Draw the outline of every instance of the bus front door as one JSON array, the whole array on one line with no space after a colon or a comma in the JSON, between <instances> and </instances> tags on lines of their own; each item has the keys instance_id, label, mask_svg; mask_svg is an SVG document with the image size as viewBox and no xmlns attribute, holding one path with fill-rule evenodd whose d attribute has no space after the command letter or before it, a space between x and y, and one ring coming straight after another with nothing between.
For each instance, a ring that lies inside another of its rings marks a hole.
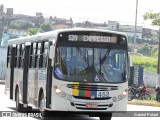
<instances>
[{"instance_id":1,"label":"bus front door","mask_svg":"<svg viewBox=\"0 0 160 120\"><path fill-rule=\"evenodd\" d=\"M14 47L14 44L11 48L11 58L10 71L11 69L10 76L10 99L13 99L13 91L14 77L14 71L15 63L15 59L16 47Z\"/></svg>"},{"instance_id":2,"label":"bus front door","mask_svg":"<svg viewBox=\"0 0 160 120\"><path fill-rule=\"evenodd\" d=\"M25 46L24 60L23 67L23 83L22 87L23 89L23 93L22 100L23 104L27 104L27 100L28 94L27 96L28 84L28 76L29 62L29 58L30 46Z\"/></svg>"}]
</instances>

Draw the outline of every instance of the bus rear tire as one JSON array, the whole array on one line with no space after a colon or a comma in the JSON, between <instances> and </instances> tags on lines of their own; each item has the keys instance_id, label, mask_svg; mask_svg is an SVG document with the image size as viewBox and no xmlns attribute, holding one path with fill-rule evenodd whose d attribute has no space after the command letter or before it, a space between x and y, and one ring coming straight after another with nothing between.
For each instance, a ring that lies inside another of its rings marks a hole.
<instances>
[{"instance_id":1,"label":"bus rear tire","mask_svg":"<svg viewBox=\"0 0 160 120\"><path fill-rule=\"evenodd\" d=\"M107 114L103 113L105 114L100 114L99 117L100 120L111 120L112 116L112 113L105 113Z\"/></svg>"},{"instance_id":2,"label":"bus rear tire","mask_svg":"<svg viewBox=\"0 0 160 120\"><path fill-rule=\"evenodd\" d=\"M46 112L44 108L45 108L44 99L44 93L42 92L39 97L39 110L42 116L41 117L42 120L47 120L49 118L45 116L46 114Z\"/></svg>"},{"instance_id":3,"label":"bus rear tire","mask_svg":"<svg viewBox=\"0 0 160 120\"><path fill-rule=\"evenodd\" d=\"M16 94L16 110L19 112L23 111L23 105L19 103L19 91L17 87Z\"/></svg>"},{"instance_id":4,"label":"bus rear tire","mask_svg":"<svg viewBox=\"0 0 160 120\"><path fill-rule=\"evenodd\" d=\"M111 120L111 117L99 117L100 120Z\"/></svg>"}]
</instances>

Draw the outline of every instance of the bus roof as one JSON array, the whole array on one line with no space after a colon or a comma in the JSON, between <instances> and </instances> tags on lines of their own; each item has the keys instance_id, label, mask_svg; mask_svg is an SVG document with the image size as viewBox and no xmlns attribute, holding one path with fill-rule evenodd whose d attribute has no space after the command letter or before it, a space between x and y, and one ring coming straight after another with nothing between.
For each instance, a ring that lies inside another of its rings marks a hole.
<instances>
[{"instance_id":1,"label":"bus roof","mask_svg":"<svg viewBox=\"0 0 160 120\"><path fill-rule=\"evenodd\" d=\"M12 39L8 41L8 45L17 44L19 44L27 42L41 41L47 39L45 40L51 41L55 39L56 39L57 35L58 34L62 32L78 31L86 31L101 32L107 32L109 33L122 35L127 36L125 33L114 31L107 30L97 29L81 28L71 28L69 29L61 29L48 32L43 33L39 33L35 35L24 37L13 39Z\"/></svg>"}]
</instances>

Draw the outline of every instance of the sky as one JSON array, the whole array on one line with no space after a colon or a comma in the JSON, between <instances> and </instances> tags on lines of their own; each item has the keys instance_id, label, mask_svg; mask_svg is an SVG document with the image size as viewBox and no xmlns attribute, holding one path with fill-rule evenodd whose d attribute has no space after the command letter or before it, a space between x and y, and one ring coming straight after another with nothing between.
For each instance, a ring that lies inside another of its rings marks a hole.
<instances>
[{"instance_id":1,"label":"sky","mask_svg":"<svg viewBox=\"0 0 160 120\"><path fill-rule=\"evenodd\" d=\"M135 22L136 4L136 0L1 0L0 3L4 5L6 11L6 8L14 8L14 14L20 13L34 16L36 12L42 12L44 16L48 17L51 16L55 16L64 18L68 18L72 17L74 22L75 21L83 21L89 19L87 20L94 21L105 22L109 20L118 21L125 24L134 24ZM138 25L147 26L149 26L150 22L146 21L144 21L142 15L146 12L150 11L151 10L154 12L160 12L160 0L138 0L138 8L137 21Z\"/></svg>"}]
</instances>

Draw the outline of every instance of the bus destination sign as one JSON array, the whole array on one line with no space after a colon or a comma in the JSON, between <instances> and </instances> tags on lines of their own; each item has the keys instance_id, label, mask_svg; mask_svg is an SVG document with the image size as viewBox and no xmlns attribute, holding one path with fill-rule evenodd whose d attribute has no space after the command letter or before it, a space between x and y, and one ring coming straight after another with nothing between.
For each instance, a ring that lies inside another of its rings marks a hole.
<instances>
[{"instance_id":1,"label":"bus destination sign","mask_svg":"<svg viewBox=\"0 0 160 120\"><path fill-rule=\"evenodd\" d=\"M68 40L71 41L80 41L93 42L111 42L111 37L105 36L100 36L86 35L68 35Z\"/></svg>"}]
</instances>

